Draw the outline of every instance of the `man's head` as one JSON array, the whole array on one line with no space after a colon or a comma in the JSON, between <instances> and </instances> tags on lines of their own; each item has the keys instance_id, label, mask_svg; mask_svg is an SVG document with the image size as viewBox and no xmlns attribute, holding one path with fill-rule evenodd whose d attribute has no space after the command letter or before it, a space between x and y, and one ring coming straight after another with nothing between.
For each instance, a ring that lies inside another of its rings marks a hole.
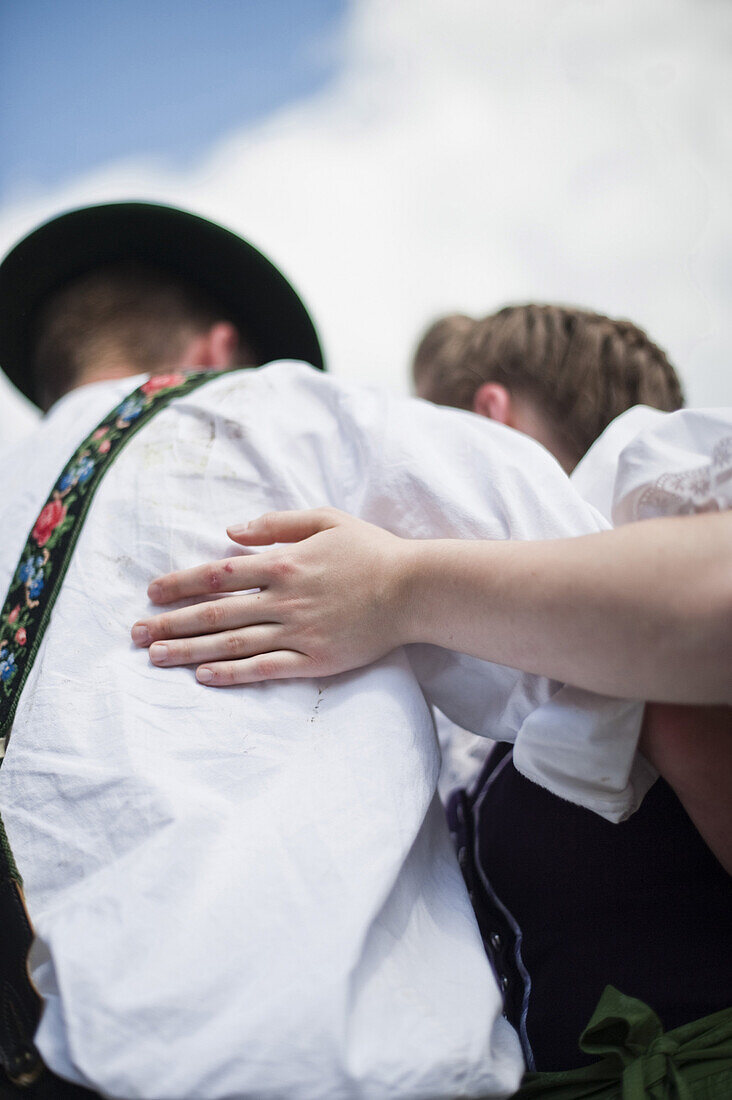
<instances>
[{"instance_id":1,"label":"man's head","mask_svg":"<svg viewBox=\"0 0 732 1100\"><path fill-rule=\"evenodd\" d=\"M529 434L545 445L568 471L572 469L612 419L635 404L646 404L669 412L682 406L683 397L678 377L663 351L637 326L584 310L560 306L531 304L507 307L479 321L455 314L437 321L424 335L415 354L413 372L417 395L437 403L471 410Z\"/></svg>"},{"instance_id":2,"label":"man's head","mask_svg":"<svg viewBox=\"0 0 732 1100\"><path fill-rule=\"evenodd\" d=\"M302 359L322 369L323 359L316 331L301 299L277 268L248 242L220 226L179 209L146 203L114 203L75 210L43 224L18 243L0 264L0 302L4 319L0 331L0 364L13 383L31 400L46 407L68 389L88 381L144 372L158 373L184 366L221 368L266 362L280 358Z\"/></svg>"},{"instance_id":3,"label":"man's head","mask_svg":"<svg viewBox=\"0 0 732 1100\"><path fill-rule=\"evenodd\" d=\"M203 291L153 267L128 263L100 267L75 279L50 296L36 318L30 354L30 373L42 408L48 409L62 394L84 383L142 373L159 374L187 367L226 369L237 364L256 365L256 355L246 346L246 337L226 318L221 308Z\"/></svg>"}]
</instances>

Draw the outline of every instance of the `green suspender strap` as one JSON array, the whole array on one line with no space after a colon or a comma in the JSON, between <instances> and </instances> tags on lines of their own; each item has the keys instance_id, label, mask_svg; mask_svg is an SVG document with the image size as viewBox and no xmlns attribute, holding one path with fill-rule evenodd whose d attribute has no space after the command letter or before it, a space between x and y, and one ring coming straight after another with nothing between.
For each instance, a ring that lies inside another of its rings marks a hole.
<instances>
[{"instance_id":1,"label":"green suspender strap","mask_svg":"<svg viewBox=\"0 0 732 1100\"><path fill-rule=\"evenodd\" d=\"M113 460L133 435L173 398L187 394L215 375L204 370L152 377L117 406L79 446L57 480L28 537L0 614L0 765L4 756L20 695L32 667L96 489ZM54 1097L91 1096L87 1091L58 1081L53 1086L32 1041L40 1018L41 1002L28 974L27 959L33 935L23 896L21 874L16 866L0 816L0 1096Z\"/></svg>"},{"instance_id":2,"label":"green suspender strap","mask_svg":"<svg viewBox=\"0 0 732 1100\"><path fill-rule=\"evenodd\" d=\"M528 1073L513 1100L671 1100L730 1100L732 1096L732 1007L664 1033L657 1015L644 1003L607 985L580 1042L580 1050L601 1060L570 1072Z\"/></svg>"}]
</instances>

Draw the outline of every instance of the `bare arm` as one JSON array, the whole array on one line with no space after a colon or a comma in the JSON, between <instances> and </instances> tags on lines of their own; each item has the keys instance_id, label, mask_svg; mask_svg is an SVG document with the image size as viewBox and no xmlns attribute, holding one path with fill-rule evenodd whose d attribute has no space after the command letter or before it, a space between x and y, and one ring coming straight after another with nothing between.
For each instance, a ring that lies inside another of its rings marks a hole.
<instances>
[{"instance_id":1,"label":"bare arm","mask_svg":"<svg viewBox=\"0 0 732 1100\"><path fill-rule=\"evenodd\" d=\"M330 508L310 512L270 514L230 533L241 545L294 544L260 554L233 558L158 579L150 588L151 600L162 605L182 598L259 588L260 592L202 604L140 621L132 632L139 645L164 640L167 650L151 647L150 657L157 665L198 664L198 679L214 686L290 676L329 675L368 663L402 643L429 642L609 695L691 703L732 703L732 513L652 520L597 534L541 542L428 540L405 540Z\"/></svg>"},{"instance_id":2,"label":"bare arm","mask_svg":"<svg viewBox=\"0 0 732 1100\"><path fill-rule=\"evenodd\" d=\"M424 544L413 573L415 628L421 638L604 694L687 703L732 703L732 513L648 521L578 538L536 542Z\"/></svg>"},{"instance_id":3,"label":"bare arm","mask_svg":"<svg viewBox=\"0 0 732 1100\"><path fill-rule=\"evenodd\" d=\"M732 710L727 706L689 706L672 704L652 703L647 706L639 748L674 790L701 835L726 870L732 874L732 722Z\"/></svg>"}]
</instances>

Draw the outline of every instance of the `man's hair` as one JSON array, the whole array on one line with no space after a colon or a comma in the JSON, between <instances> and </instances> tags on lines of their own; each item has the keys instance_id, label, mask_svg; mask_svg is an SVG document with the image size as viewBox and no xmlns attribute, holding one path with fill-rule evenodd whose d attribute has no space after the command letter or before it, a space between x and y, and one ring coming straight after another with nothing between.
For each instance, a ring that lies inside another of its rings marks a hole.
<instances>
[{"instance_id":1,"label":"man's hair","mask_svg":"<svg viewBox=\"0 0 732 1100\"><path fill-rule=\"evenodd\" d=\"M663 351L636 325L577 308L530 304L507 307L478 321L458 314L440 319L427 330L415 353L413 375L420 392L439 404L471 410L477 389L486 382L500 383L513 394L525 396L547 420L561 445L578 461L606 427L618 415L635 404L646 404L670 412L684 405L680 381Z\"/></svg>"},{"instance_id":2,"label":"man's hair","mask_svg":"<svg viewBox=\"0 0 732 1100\"><path fill-rule=\"evenodd\" d=\"M93 365L112 359L151 374L161 373L179 361L190 339L207 331L214 323L225 319L223 312L200 290L156 268L134 264L117 264L98 268L66 284L47 301L35 323L35 337L31 354L31 368L43 408L47 409L60 396L76 385Z\"/></svg>"}]
</instances>

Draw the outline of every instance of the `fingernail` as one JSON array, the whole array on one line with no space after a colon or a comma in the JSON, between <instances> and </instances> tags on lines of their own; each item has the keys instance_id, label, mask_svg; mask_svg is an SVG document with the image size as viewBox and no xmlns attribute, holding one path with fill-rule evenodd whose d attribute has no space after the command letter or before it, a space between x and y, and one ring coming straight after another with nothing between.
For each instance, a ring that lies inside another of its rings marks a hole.
<instances>
[{"instance_id":1,"label":"fingernail","mask_svg":"<svg viewBox=\"0 0 732 1100\"><path fill-rule=\"evenodd\" d=\"M148 588L148 596L151 601L156 602L160 600L162 596L162 590L160 585L156 583L151 583Z\"/></svg>"},{"instance_id":2,"label":"fingernail","mask_svg":"<svg viewBox=\"0 0 732 1100\"><path fill-rule=\"evenodd\" d=\"M160 643L155 643L150 648L149 652L151 660L155 662L161 662L167 659L168 653L168 649L167 645Z\"/></svg>"},{"instance_id":3,"label":"fingernail","mask_svg":"<svg viewBox=\"0 0 732 1100\"><path fill-rule=\"evenodd\" d=\"M233 538L239 537L245 534L251 528L251 523L248 524L231 526L227 528L227 533Z\"/></svg>"},{"instance_id":4,"label":"fingernail","mask_svg":"<svg viewBox=\"0 0 732 1100\"><path fill-rule=\"evenodd\" d=\"M134 642L142 646L150 642L150 636L148 628L145 625L137 624L131 629L131 635Z\"/></svg>"},{"instance_id":5,"label":"fingernail","mask_svg":"<svg viewBox=\"0 0 732 1100\"><path fill-rule=\"evenodd\" d=\"M213 671L209 668L205 667L199 667L196 672L196 676L199 682L206 683L210 682L213 679L214 675Z\"/></svg>"}]
</instances>

